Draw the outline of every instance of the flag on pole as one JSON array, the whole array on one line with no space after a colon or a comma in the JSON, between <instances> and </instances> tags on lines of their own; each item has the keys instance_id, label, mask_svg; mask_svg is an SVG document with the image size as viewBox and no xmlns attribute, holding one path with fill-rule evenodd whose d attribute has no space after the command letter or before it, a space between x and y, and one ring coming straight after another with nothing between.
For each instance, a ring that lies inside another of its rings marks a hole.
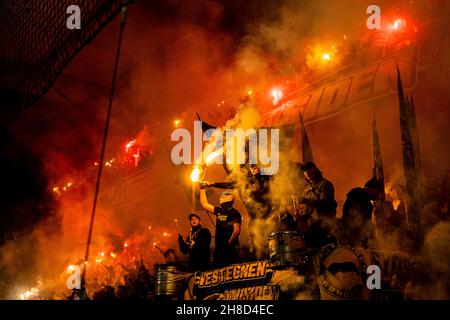
<instances>
[{"instance_id":1,"label":"flag on pole","mask_svg":"<svg viewBox=\"0 0 450 320\"><path fill-rule=\"evenodd\" d=\"M408 109L407 111L409 115L409 124L411 132L411 137L413 146L415 161L416 166L419 171L421 167L420 147L418 131L415 112L414 105L414 101L412 96L411 95L410 99L407 104Z\"/></svg>"},{"instance_id":2,"label":"flag on pole","mask_svg":"<svg viewBox=\"0 0 450 320\"><path fill-rule=\"evenodd\" d=\"M420 159L418 156L418 138L417 134L413 100L412 99L408 100L405 96L402 85L399 67L397 65L397 84L399 103L400 125L404 172L407 193L409 198L408 209L408 227L412 234L418 239L421 237L420 220L419 180L419 167Z\"/></svg>"},{"instance_id":3,"label":"flag on pole","mask_svg":"<svg viewBox=\"0 0 450 320\"><path fill-rule=\"evenodd\" d=\"M383 223L385 216L386 201L385 188L383 167L382 160L381 151L378 133L375 116L374 116L372 128L373 128L373 137L372 141L373 153L373 176L380 184L382 189L380 195L376 201L376 225L377 229L382 236L384 230Z\"/></svg>"},{"instance_id":4,"label":"flag on pole","mask_svg":"<svg viewBox=\"0 0 450 320\"><path fill-rule=\"evenodd\" d=\"M300 136L302 151L302 162L305 163L309 161L314 161L313 156L312 150L304 123L303 118L300 112L299 111L300 129Z\"/></svg>"}]
</instances>

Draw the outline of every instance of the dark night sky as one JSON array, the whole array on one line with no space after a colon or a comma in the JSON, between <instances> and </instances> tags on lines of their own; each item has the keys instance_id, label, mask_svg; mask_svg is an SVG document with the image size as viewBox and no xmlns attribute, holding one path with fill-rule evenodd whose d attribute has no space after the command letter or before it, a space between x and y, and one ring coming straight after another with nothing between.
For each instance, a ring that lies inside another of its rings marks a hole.
<instances>
[{"instance_id":1,"label":"dark night sky","mask_svg":"<svg viewBox=\"0 0 450 320\"><path fill-rule=\"evenodd\" d=\"M106 103L116 42L119 16L117 17L71 62L44 97L26 110L22 116L11 125L9 133L3 130L1 148L2 153L1 160L3 192L1 198L0 221L2 237L7 237L14 232L32 225L57 207L49 191L49 182L44 170L44 161L50 161L46 154L50 149L64 155L63 161L67 163L67 168L82 168L86 161L92 161L91 149L98 146L101 131L91 129L101 127L103 112L97 112L99 104ZM243 36L251 30L252 26L276 16L280 2L249 0L251 1L178 1L168 0L152 1L138 0L131 5L121 59L119 87L123 85L135 64L134 48L143 42L140 33L141 28L177 23L194 25L209 32L217 32L225 34L230 41L228 48L231 57L237 49Z\"/></svg>"}]
</instances>

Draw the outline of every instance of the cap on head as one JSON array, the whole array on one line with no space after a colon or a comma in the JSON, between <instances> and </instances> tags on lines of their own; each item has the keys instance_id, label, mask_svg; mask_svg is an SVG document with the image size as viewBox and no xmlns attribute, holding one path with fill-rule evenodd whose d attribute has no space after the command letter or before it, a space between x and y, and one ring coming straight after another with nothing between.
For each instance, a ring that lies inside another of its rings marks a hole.
<instances>
[{"instance_id":1,"label":"cap on head","mask_svg":"<svg viewBox=\"0 0 450 320\"><path fill-rule=\"evenodd\" d=\"M301 169L302 171L306 171L313 168L317 168L317 166L311 161L307 161L306 163L301 165Z\"/></svg>"},{"instance_id":2,"label":"cap on head","mask_svg":"<svg viewBox=\"0 0 450 320\"><path fill-rule=\"evenodd\" d=\"M383 189L382 188L381 184L374 176L373 178L366 182L364 186L366 188L371 188L379 190Z\"/></svg>"},{"instance_id":3,"label":"cap on head","mask_svg":"<svg viewBox=\"0 0 450 320\"><path fill-rule=\"evenodd\" d=\"M190 213L188 217L188 218L190 221L192 217L195 217L199 219L200 221L201 219L198 215L194 213Z\"/></svg>"}]
</instances>

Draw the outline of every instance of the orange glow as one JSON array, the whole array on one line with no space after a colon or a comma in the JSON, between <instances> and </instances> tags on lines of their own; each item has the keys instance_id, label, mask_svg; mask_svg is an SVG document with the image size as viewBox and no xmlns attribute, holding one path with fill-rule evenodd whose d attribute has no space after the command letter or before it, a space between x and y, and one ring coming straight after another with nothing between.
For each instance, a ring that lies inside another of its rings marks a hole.
<instances>
[{"instance_id":1,"label":"orange glow","mask_svg":"<svg viewBox=\"0 0 450 320\"><path fill-rule=\"evenodd\" d=\"M32 300L34 296L36 298L39 293L39 289L37 288L31 288L31 289L25 292L20 294L19 296L21 300L27 300L31 298Z\"/></svg>"},{"instance_id":2,"label":"orange glow","mask_svg":"<svg viewBox=\"0 0 450 320\"><path fill-rule=\"evenodd\" d=\"M331 55L329 53L326 53L322 54L322 59L325 60L330 61L331 59Z\"/></svg>"},{"instance_id":3,"label":"orange glow","mask_svg":"<svg viewBox=\"0 0 450 320\"><path fill-rule=\"evenodd\" d=\"M398 199L394 199L396 200L393 200L392 204L395 211L397 210L401 202L402 201Z\"/></svg>"},{"instance_id":4,"label":"orange glow","mask_svg":"<svg viewBox=\"0 0 450 320\"><path fill-rule=\"evenodd\" d=\"M126 151L128 154L129 149L136 144L136 139L133 140L127 143L126 147Z\"/></svg>"},{"instance_id":5,"label":"orange glow","mask_svg":"<svg viewBox=\"0 0 450 320\"><path fill-rule=\"evenodd\" d=\"M112 159L110 160L106 162L105 161L105 166L110 167L112 167L112 165L114 161L114 159Z\"/></svg>"},{"instance_id":6,"label":"orange glow","mask_svg":"<svg viewBox=\"0 0 450 320\"><path fill-rule=\"evenodd\" d=\"M274 106L278 104L278 102L282 99L283 95L283 94L282 90L278 88L273 88L270 93L272 97L272 101Z\"/></svg>"},{"instance_id":7,"label":"orange glow","mask_svg":"<svg viewBox=\"0 0 450 320\"><path fill-rule=\"evenodd\" d=\"M74 265L69 265L66 270L68 272L66 273L71 273L75 270L76 266Z\"/></svg>"},{"instance_id":8,"label":"orange glow","mask_svg":"<svg viewBox=\"0 0 450 320\"><path fill-rule=\"evenodd\" d=\"M179 119L175 119L177 120L174 120L174 126L177 127L178 127L181 121Z\"/></svg>"},{"instance_id":9,"label":"orange glow","mask_svg":"<svg viewBox=\"0 0 450 320\"><path fill-rule=\"evenodd\" d=\"M396 31L400 29L400 28L405 26L406 24L404 20L400 18L398 19L396 19L392 25L391 28Z\"/></svg>"},{"instance_id":10,"label":"orange glow","mask_svg":"<svg viewBox=\"0 0 450 320\"><path fill-rule=\"evenodd\" d=\"M199 181L200 173L200 169L198 167L194 167L194 168L192 172L190 177L192 181L192 182L196 182Z\"/></svg>"}]
</instances>

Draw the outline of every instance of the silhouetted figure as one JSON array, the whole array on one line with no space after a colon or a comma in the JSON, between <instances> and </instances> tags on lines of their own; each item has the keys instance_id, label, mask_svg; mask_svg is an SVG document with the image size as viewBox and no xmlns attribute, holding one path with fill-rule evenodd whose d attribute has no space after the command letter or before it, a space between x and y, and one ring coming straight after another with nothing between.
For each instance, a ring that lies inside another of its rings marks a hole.
<instances>
[{"instance_id":1,"label":"silhouetted figure","mask_svg":"<svg viewBox=\"0 0 450 320\"><path fill-rule=\"evenodd\" d=\"M280 219L279 226L277 231L297 231L297 223L295 220L293 215L286 211L285 211L279 214Z\"/></svg>"},{"instance_id":2,"label":"silhouetted figure","mask_svg":"<svg viewBox=\"0 0 450 320\"><path fill-rule=\"evenodd\" d=\"M299 204L303 207L302 210L306 213L302 215L302 220L307 221L309 227L305 233L305 239L308 247L318 248L328 243L335 243L336 215L336 211L337 203L334 197L334 186L330 181L324 178L321 172L313 162L309 161L300 167L304 173L306 186L298 200Z\"/></svg>"},{"instance_id":3,"label":"silhouetted figure","mask_svg":"<svg viewBox=\"0 0 450 320\"><path fill-rule=\"evenodd\" d=\"M373 208L372 201L375 201L378 197L382 188L380 184L374 177L365 184L363 188L359 187L353 189L348 193L343 206L343 213L340 222L338 240L339 244L357 246L368 247L370 239L374 239L375 233L375 227L372 220L372 216Z\"/></svg>"}]
</instances>

